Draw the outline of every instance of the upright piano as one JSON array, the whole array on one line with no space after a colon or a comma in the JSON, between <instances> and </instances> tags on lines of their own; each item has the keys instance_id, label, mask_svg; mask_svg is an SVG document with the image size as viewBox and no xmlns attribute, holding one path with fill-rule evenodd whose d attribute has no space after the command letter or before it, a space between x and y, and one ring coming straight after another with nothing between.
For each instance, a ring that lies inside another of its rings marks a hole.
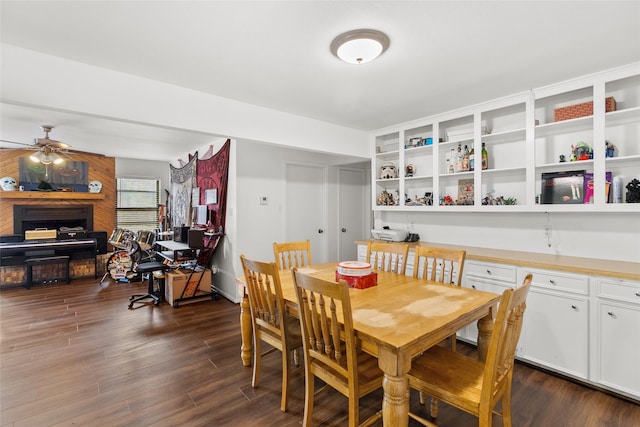
<instances>
[{"instance_id":1,"label":"upright piano","mask_svg":"<svg viewBox=\"0 0 640 427\"><path fill-rule=\"evenodd\" d=\"M59 240L52 239L42 240L31 240L0 243L0 266L24 265L26 259L62 255L68 255L70 260L77 259L93 259L96 264L97 242L95 238Z\"/></svg>"}]
</instances>

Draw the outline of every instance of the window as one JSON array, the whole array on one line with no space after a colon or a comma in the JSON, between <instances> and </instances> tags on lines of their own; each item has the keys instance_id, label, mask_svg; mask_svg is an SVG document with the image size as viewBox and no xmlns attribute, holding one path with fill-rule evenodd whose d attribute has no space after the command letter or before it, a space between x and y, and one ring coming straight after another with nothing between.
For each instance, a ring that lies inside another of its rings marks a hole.
<instances>
[{"instance_id":1,"label":"window","mask_svg":"<svg viewBox=\"0 0 640 427\"><path fill-rule=\"evenodd\" d=\"M118 178L117 183L116 226L117 228L130 230L136 232L140 230L145 230L154 231L159 228L158 211L160 192L160 181L152 179L140 179Z\"/></svg>"}]
</instances>

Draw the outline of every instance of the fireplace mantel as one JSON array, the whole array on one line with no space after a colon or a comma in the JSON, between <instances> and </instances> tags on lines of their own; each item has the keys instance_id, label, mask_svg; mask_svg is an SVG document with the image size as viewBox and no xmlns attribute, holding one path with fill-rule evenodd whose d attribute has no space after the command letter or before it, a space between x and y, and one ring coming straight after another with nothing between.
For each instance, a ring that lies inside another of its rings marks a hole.
<instances>
[{"instance_id":1,"label":"fireplace mantel","mask_svg":"<svg viewBox=\"0 0 640 427\"><path fill-rule=\"evenodd\" d=\"M27 191L11 191L0 193L0 199L52 199L75 200L101 200L105 199L105 195L101 193L68 192L53 191L51 192Z\"/></svg>"},{"instance_id":2,"label":"fireplace mantel","mask_svg":"<svg viewBox=\"0 0 640 427\"><path fill-rule=\"evenodd\" d=\"M115 161L113 157L100 156L87 153L74 153L73 157L75 161L83 161L89 163L88 178L89 182L94 180L102 182L102 191L98 193L50 191L0 191L0 234L14 234L13 205L53 206L63 206L85 204L93 204L94 220L94 231L105 231L110 232L115 228L116 196ZM2 161L0 161L0 176L19 177L19 158L33 153L28 150L8 150L2 153Z\"/></svg>"}]
</instances>

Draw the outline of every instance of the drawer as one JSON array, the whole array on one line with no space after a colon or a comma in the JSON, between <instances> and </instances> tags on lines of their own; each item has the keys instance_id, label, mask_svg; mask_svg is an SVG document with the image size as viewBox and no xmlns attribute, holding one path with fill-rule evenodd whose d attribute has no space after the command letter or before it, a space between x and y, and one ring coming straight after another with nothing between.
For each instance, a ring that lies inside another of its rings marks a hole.
<instances>
[{"instance_id":1,"label":"drawer","mask_svg":"<svg viewBox=\"0 0 640 427\"><path fill-rule=\"evenodd\" d=\"M533 275L532 286L542 288L574 293L588 295L589 291L589 281L588 276L580 275L575 275L567 273L525 269L523 277L530 273Z\"/></svg>"},{"instance_id":2,"label":"drawer","mask_svg":"<svg viewBox=\"0 0 640 427\"><path fill-rule=\"evenodd\" d=\"M464 274L467 275L508 282L512 284L516 282L517 272L515 266L496 264L482 263L467 261L464 266Z\"/></svg>"},{"instance_id":3,"label":"drawer","mask_svg":"<svg viewBox=\"0 0 640 427\"><path fill-rule=\"evenodd\" d=\"M613 279L604 279L597 279L598 283L598 296L613 299L627 301L634 303L640 304L640 283Z\"/></svg>"}]
</instances>

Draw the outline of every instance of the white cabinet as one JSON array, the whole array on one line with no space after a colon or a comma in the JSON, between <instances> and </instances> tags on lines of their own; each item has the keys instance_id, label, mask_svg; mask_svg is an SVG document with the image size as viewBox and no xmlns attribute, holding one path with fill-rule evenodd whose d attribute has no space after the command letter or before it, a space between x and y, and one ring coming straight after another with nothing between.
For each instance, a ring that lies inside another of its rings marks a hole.
<instances>
[{"instance_id":1,"label":"white cabinet","mask_svg":"<svg viewBox=\"0 0 640 427\"><path fill-rule=\"evenodd\" d=\"M519 268L519 284L530 272L533 276L532 285L528 296L523 328L526 332L521 339L523 352L519 357L532 363L546 367L580 379L588 379L589 331L589 280L588 276L552 271L525 268Z\"/></svg>"},{"instance_id":2,"label":"white cabinet","mask_svg":"<svg viewBox=\"0 0 640 427\"><path fill-rule=\"evenodd\" d=\"M501 294L508 288L512 288L516 287L517 270L515 266L474 261L465 261L463 276L462 286L479 290ZM471 323L457 333L459 338L468 342L476 343L478 334L477 323ZM520 354L522 350L521 344L519 343L516 349L516 355ZM520 343L522 340L522 336L525 332L523 327Z\"/></svg>"},{"instance_id":3,"label":"white cabinet","mask_svg":"<svg viewBox=\"0 0 640 427\"><path fill-rule=\"evenodd\" d=\"M595 335L594 376L596 382L603 386L617 390L636 398L640 400L640 370L637 366L640 362L640 283L635 282L603 278L596 278L594 281L598 291L597 302Z\"/></svg>"},{"instance_id":4,"label":"white cabinet","mask_svg":"<svg viewBox=\"0 0 640 427\"><path fill-rule=\"evenodd\" d=\"M626 185L633 179L640 179L640 64L636 64L530 91L377 131L372 136L375 151L372 167L373 210L440 211L561 211L640 212L640 204L625 203ZM556 200L543 197L544 176L547 182L556 182ZM578 109L578 104L587 109L578 117L565 119L558 113L564 109ZM584 143L590 148L582 160L572 161L573 149ZM562 173L577 175L573 183L563 180L553 181L550 175ZM474 168L458 155L465 152L465 146L473 155ZM398 173L393 177L383 173L382 168L392 164ZM613 203L614 181L622 196L619 203ZM565 184L572 190L578 184L571 197L561 197ZM604 141L615 147L612 157L608 157ZM482 167L483 146L488 154L487 168Z\"/></svg>"}]
</instances>

